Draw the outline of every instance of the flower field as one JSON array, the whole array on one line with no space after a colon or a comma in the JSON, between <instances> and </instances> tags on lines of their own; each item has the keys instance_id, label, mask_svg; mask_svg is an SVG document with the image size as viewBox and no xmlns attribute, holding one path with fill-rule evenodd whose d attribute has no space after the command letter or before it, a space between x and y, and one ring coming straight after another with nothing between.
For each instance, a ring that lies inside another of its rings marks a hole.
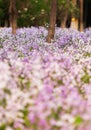
<instances>
[{"instance_id":1,"label":"flower field","mask_svg":"<svg viewBox=\"0 0 91 130\"><path fill-rule=\"evenodd\" d=\"M0 130L91 130L91 30L85 30L84 32L80 32L72 29L64 29L56 28L55 37L51 44L46 43L47 31L44 27L35 28L34 26L30 28L22 28L17 30L17 34L15 36L11 34L11 28L1 28L0 31Z\"/></svg>"}]
</instances>

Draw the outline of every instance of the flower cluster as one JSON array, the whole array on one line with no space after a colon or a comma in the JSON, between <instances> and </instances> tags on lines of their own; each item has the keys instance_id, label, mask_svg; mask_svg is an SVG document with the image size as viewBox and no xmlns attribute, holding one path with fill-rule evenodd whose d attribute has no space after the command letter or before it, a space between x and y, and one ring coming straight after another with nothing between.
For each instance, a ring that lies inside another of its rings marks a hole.
<instances>
[{"instance_id":1,"label":"flower cluster","mask_svg":"<svg viewBox=\"0 0 91 130\"><path fill-rule=\"evenodd\" d=\"M55 37L51 44L46 43L46 39L48 32L44 27L35 28L34 26L30 28L24 28L18 29L16 35L11 35L11 28L1 28L0 31L0 130L43 130L41 129L48 130L91 130L91 31L87 30L84 32L80 32L75 30L69 29L64 29L56 28Z\"/></svg>"}]
</instances>

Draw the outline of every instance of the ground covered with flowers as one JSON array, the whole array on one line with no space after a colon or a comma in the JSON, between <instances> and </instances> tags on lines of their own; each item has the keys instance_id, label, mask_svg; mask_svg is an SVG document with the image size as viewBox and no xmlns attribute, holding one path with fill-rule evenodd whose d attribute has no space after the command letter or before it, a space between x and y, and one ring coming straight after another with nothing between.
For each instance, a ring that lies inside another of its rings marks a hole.
<instances>
[{"instance_id":1,"label":"ground covered with flowers","mask_svg":"<svg viewBox=\"0 0 91 130\"><path fill-rule=\"evenodd\" d=\"M1 28L0 31L0 130L91 130L91 30L85 30L84 32L80 32L75 30L69 29L64 29L56 28L55 37L51 44L46 43L47 30L43 27L36 28L32 27L30 28L26 28L18 29L15 36L11 34L11 28Z\"/></svg>"}]
</instances>

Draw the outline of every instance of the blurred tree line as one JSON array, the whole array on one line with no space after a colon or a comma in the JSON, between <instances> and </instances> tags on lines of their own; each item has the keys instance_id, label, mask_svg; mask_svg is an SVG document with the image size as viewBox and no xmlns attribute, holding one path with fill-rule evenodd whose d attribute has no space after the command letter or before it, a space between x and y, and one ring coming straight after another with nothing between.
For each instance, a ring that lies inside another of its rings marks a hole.
<instances>
[{"instance_id":1,"label":"blurred tree line","mask_svg":"<svg viewBox=\"0 0 91 130\"><path fill-rule=\"evenodd\" d=\"M51 39L55 38L54 37L55 29L55 25L58 26L62 27L60 28L73 27L77 27L77 30L80 24L80 27L80 31L83 31L83 0L0 0L0 26L3 26L12 27L12 33L15 34L16 34L16 31L17 27L22 27L39 26L46 26L46 28L48 23L48 33L47 42L51 43ZM80 23L78 26L78 19Z\"/></svg>"},{"instance_id":2,"label":"blurred tree line","mask_svg":"<svg viewBox=\"0 0 91 130\"><path fill-rule=\"evenodd\" d=\"M18 27L22 27L27 26L25 27L36 26L43 26L47 25L48 22L49 24L49 18L51 6L50 5L52 0L13 0L15 1L16 13L17 21L17 25ZM71 17L79 17L79 10L76 4L75 7L73 1L74 0L58 0L57 7L58 5L57 12L57 17L56 22L57 26L65 27L65 26L69 27L71 23ZM0 0L0 26L8 26L12 25L10 23L10 1L13 1L11 0Z\"/></svg>"}]
</instances>

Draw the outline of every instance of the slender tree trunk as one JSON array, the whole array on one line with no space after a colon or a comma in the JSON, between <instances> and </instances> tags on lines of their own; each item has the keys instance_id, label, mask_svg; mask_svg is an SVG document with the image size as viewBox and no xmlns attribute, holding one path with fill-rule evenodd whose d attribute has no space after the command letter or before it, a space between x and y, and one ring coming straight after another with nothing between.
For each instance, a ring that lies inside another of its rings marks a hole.
<instances>
[{"instance_id":1,"label":"slender tree trunk","mask_svg":"<svg viewBox=\"0 0 91 130\"><path fill-rule=\"evenodd\" d=\"M80 31L83 31L83 0L80 0Z\"/></svg>"},{"instance_id":2,"label":"slender tree trunk","mask_svg":"<svg viewBox=\"0 0 91 130\"><path fill-rule=\"evenodd\" d=\"M78 0L72 0L74 4L75 5L76 5L76 1Z\"/></svg>"},{"instance_id":3,"label":"slender tree trunk","mask_svg":"<svg viewBox=\"0 0 91 130\"><path fill-rule=\"evenodd\" d=\"M61 28L66 28L66 24L68 16L68 12L66 10L64 17L61 22Z\"/></svg>"},{"instance_id":4,"label":"slender tree trunk","mask_svg":"<svg viewBox=\"0 0 91 130\"><path fill-rule=\"evenodd\" d=\"M5 27L8 27L8 21L9 20L5 19L4 24Z\"/></svg>"},{"instance_id":5,"label":"slender tree trunk","mask_svg":"<svg viewBox=\"0 0 91 130\"><path fill-rule=\"evenodd\" d=\"M85 11L84 17L85 15L84 20L84 27L86 28L87 21L86 23L87 19L88 9L88 3L85 2L85 9L84 13Z\"/></svg>"},{"instance_id":6,"label":"slender tree trunk","mask_svg":"<svg viewBox=\"0 0 91 130\"><path fill-rule=\"evenodd\" d=\"M10 25L12 28L12 34L16 34L17 22L17 15L16 4L16 0L10 0L9 12L10 18L9 16L10 21Z\"/></svg>"},{"instance_id":7,"label":"slender tree trunk","mask_svg":"<svg viewBox=\"0 0 91 130\"><path fill-rule=\"evenodd\" d=\"M72 16L71 21L71 28L78 30L78 18L76 18ZM72 1L75 7L77 4L77 0L72 0Z\"/></svg>"},{"instance_id":8,"label":"slender tree trunk","mask_svg":"<svg viewBox=\"0 0 91 130\"><path fill-rule=\"evenodd\" d=\"M50 20L48 32L47 42L50 43L52 42L50 41L54 38L55 28L56 19L57 7L57 0L52 0L51 7Z\"/></svg>"},{"instance_id":9,"label":"slender tree trunk","mask_svg":"<svg viewBox=\"0 0 91 130\"><path fill-rule=\"evenodd\" d=\"M65 11L64 16L61 22L61 26L60 24L61 28L66 28L66 24L68 16L68 12L69 4L69 0L66 0L67 7Z\"/></svg>"}]
</instances>

